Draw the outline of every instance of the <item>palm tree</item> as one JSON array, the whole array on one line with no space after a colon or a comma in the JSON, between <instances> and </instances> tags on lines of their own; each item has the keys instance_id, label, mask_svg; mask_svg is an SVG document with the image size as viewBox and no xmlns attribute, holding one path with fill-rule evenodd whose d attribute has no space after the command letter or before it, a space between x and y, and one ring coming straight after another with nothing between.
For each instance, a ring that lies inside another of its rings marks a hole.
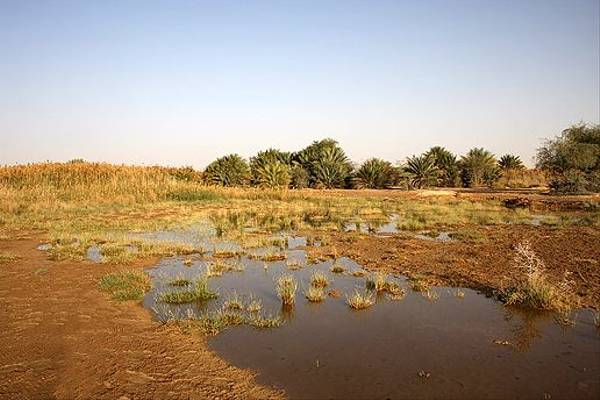
<instances>
[{"instance_id":1,"label":"palm tree","mask_svg":"<svg viewBox=\"0 0 600 400\"><path fill-rule=\"evenodd\" d=\"M499 158L498 164L502 170L521 170L525 168L519 156L517 156L510 154L506 154Z\"/></svg>"},{"instance_id":2,"label":"palm tree","mask_svg":"<svg viewBox=\"0 0 600 400\"><path fill-rule=\"evenodd\" d=\"M438 170L438 185L441 186L451 187L459 185L459 167L457 157L445 148L440 146L435 146L425 153L425 156L432 159Z\"/></svg>"},{"instance_id":3,"label":"palm tree","mask_svg":"<svg viewBox=\"0 0 600 400\"><path fill-rule=\"evenodd\" d=\"M363 163L358 170L355 178L357 187L362 188L386 188L394 184L394 168L391 163L377 158L371 158Z\"/></svg>"},{"instance_id":4,"label":"palm tree","mask_svg":"<svg viewBox=\"0 0 600 400\"><path fill-rule=\"evenodd\" d=\"M309 185L315 187L339 187L344 185L352 170L352 165L342 149L334 139L324 139L323 140L314 142L302 150L292 155L293 163L301 166L308 173Z\"/></svg>"},{"instance_id":5,"label":"palm tree","mask_svg":"<svg viewBox=\"0 0 600 400\"><path fill-rule=\"evenodd\" d=\"M331 188L340 187L344 185L346 178L350 175L351 169L351 164L342 149L338 147L327 147L321 153L319 159L313 161L313 169L315 186L320 187Z\"/></svg>"},{"instance_id":6,"label":"palm tree","mask_svg":"<svg viewBox=\"0 0 600 400\"><path fill-rule=\"evenodd\" d=\"M291 176L291 181L290 183L293 188L297 189L301 189L305 188L309 186L309 172L305 168L298 164L297 164L292 167L290 172Z\"/></svg>"},{"instance_id":7,"label":"palm tree","mask_svg":"<svg viewBox=\"0 0 600 400\"><path fill-rule=\"evenodd\" d=\"M438 172L438 170L432 158L422 155L420 156L413 156L407 159L405 170L410 176L411 185L419 189L436 184Z\"/></svg>"},{"instance_id":8,"label":"palm tree","mask_svg":"<svg viewBox=\"0 0 600 400\"><path fill-rule=\"evenodd\" d=\"M259 184L260 177L258 172L267 165L275 163L279 163L289 168L292 164L292 157L291 153L287 152L283 152L276 149L271 148L264 151L257 152L256 156L250 158L250 169L252 177L252 183ZM284 168L282 166L280 169Z\"/></svg>"},{"instance_id":9,"label":"palm tree","mask_svg":"<svg viewBox=\"0 0 600 400\"><path fill-rule=\"evenodd\" d=\"M482 148L472 148L466 155L461 157L460 165L461 169L461 177L465 186L470 187L474 187L481 186L485 184L490 185L500 177L500 172L494 155L490 152Z\"/></svg>"},{"instance_id":10,"label":"palm tree","mask_svg":"<svg viewBox=\"0 0 600 400\"><path fill-rule=\"evenodd\" d=\"M210 163L207 167L205 171L206 176L209 182L223 186L237 186L246 184L249 177L249 168L246 160L237 154L231 154L220 158Z\"/></svg>"},{"instance_id":11,"label":"palm tree","mask_svg":"<svg viewBox=\"0 0 600 400\"><path fill-rule=\"evenodd\" d=\"M257 167L255 173L255 182L259 187L268 188L277 188L288 187L290 183L290 167L283 163L276 161L263 164Z\"/></svg>"}]
</instances>

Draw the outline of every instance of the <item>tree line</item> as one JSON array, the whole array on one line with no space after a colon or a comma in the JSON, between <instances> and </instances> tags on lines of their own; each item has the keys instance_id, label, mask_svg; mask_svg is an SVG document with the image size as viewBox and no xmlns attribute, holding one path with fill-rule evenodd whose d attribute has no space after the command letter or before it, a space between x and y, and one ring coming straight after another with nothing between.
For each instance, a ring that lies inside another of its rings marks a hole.
<instances>
[{"instance_id":1,"label":"tree line","mask_svg":"<svg viewBox=\"0 0 600 400\"><path fill-rule=\"evenodd\" d=\"M219 158L210 163L203 172L208 183L225 186L242 186L249 185L268 188L385 188L400 186L407 188L446 187L474 187L491 186L506 173L525 169L520 157L512 154L506 154L498 158L485 148L474 148L459 157L443 147L436 146L421 154L408 157L405 163L397 166L379 158L371 158L359 165L353 164L336 141L332 139L324 139L313 143L298 152L287 152L272 148L258 153L247 161L237 154L230 154ZM581 123L568 128L558 137L545 143L537 152L537 168L551 175L550 184L554 190L569 192L598 191L600 160L600 126Z\"/></svg>"}]
</instances>

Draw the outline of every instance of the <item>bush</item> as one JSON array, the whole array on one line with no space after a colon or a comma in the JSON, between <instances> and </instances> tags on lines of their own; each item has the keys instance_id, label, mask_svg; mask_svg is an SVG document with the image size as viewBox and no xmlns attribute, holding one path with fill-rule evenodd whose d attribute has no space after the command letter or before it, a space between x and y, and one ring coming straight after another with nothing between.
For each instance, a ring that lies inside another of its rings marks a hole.
<instances>
[{"instance_id":1,"label":"bush","mask_svg":"<svg viewBox=\"0 0 600 400\"><path fill-rule=\"evenodd\" d=\"M589 186L589 182L585 173L578 170L568 170L561 174L555 175L550 181L549 185L552 190L561 193L586 193Z\"/></svg>"}]
</instances>

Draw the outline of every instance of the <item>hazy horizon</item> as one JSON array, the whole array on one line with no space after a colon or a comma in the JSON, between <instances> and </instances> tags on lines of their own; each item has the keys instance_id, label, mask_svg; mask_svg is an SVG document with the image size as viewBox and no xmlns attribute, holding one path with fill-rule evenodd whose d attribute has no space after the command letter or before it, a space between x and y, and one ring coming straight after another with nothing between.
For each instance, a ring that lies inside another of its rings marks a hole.
<instances>
[{"instance_id":1,"label":"hazy horizon","mask_svg":"<svg viewBox=\"0 0 600 400\"><path fill-rule=\"evenodd\" d=\"M327 136L337 140L356 163L375 156L395 163L438 144L460 155L475 147L484 147L496 154L515 153L529 166L537 147L575 122L600 123L600 2L596 0L560 1L464 1L394 2L390 1L214 2L81 2L47 1L0 2L0 51L5 62L0 63L0 164L81 159L129 164L191 165L201 169L217 157L233 152L248 157L270 147L293 152Z\"/></svg>"}]
</instances>

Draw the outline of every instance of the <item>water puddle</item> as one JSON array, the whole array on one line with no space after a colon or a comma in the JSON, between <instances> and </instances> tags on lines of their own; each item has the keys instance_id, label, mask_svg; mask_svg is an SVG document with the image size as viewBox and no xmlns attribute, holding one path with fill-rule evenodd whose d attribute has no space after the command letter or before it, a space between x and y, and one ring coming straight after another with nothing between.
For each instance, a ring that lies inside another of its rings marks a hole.
<instances>
[{"instance_id":1,"label":"water puddle","mask_svg":"<svg viewBox=\"0 0 600 400\"><path fill-rule=\"evenodd\" d=\"M424 232L419 234L415 235L415 238L422 240L434 241L439 242L450 242L454 240L449 232Z\"/></svg>"},{"instance_id":2,"label":"water puddle","mask_svg":"<svg viewBox=\"0 0 600 400\"><path fill-rule=\"evenodd\" d=\"M91 261L96 263L100 263L102 260L102 255L101 251L99 247L95 245L92 245L87 249L86 254L86 258Z\"/></svg>"},{"instance_id":3,"label":"water puddle","mask_svg":"<svg viewBox=\"0 0 600 400\"><path fill-rule=\"evenodd\" d=\"M364 222L344 223L342 225L342 230L345 232L359 232L364 234L368 234L387 235L396 233L400 232L397 226L398 220L398 215L392 213L387 220L375 221Z\"/></svg>"},{"instance_id":4,"label":"water puddle","mask_svg":"<svg viewBox=\"0 0 600 400\"><path fill-rule=\"evenodd\" d=\"M280 316L285 322L277 328L259 329L246 325L230 327L209 340L209 346L232 365L257 371L260 383L283 389L292 398L597 398L600 391L600 336L588 311L581 310L573 327L557 325L552 315L528 312L507 307L472 290L438 287L425 294L411 290L403 276L387 276L386 280L404 289L406 294L400 301L386 294L377 295L375 304L364 310L353 310L346 303L346 295L357 291L364 294L368 276L360 265L347 258L311 264L307 259L302 243L285 252L287 259L267 262L247 255L227 259L233 270L209 279L210 288L219 292L219 298L210 301L177 305L160 302L161 294L186 290L173 285L174 280L193 280L204 275L215 260L210 253L201 259L167 258L149 271L154 287L144 298L144 306L154 310L157 319L196 318L221 309L233 293L244 299L261 299L263 313ZM292 275L298 283L294 308L282 308L275 288L277 279L283 275ZM321 303L311 303L305 298L314 271L321 271L331 282L325 289L328 294Z\"/></svg>"}]
</instances>

